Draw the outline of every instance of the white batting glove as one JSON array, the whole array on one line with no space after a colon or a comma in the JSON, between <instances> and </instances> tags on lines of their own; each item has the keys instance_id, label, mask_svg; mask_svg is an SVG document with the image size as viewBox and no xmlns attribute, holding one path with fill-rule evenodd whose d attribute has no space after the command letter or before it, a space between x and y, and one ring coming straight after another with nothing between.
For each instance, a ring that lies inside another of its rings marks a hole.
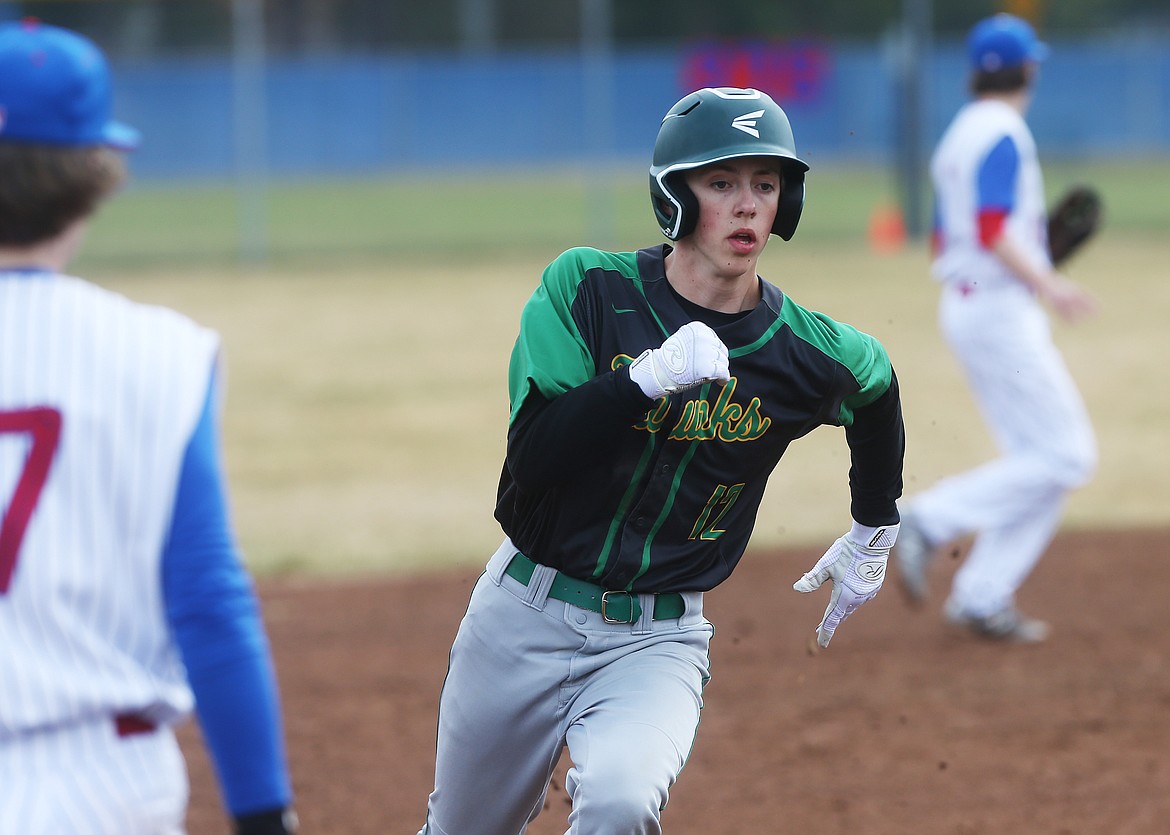
<instances>
[{"instance_id":1,"label":"white batting glove","mask_svg":"<svg viewBox=\"0 0 1170 835\"><path fill-rule=\"evenodd\" d=\"M695 321L683 326L665 340L660 348L646 350L636 358L630 366L630 377L648 397L654 399L710 382L726 383L730 380L728 349L712 329L703 323Z\"/></svg>"},{"instance_id":2,"label":"white batting glove","mask_svg":"<svg viewBox=\"0 0 1170 835\"><path fill-rule=\"evenodd\" d=\"M842 621L877 594L885 577L888 555L897 538L899 525L869 527L854 522L849 533L835 541L809 572L804 574L793 586L796 591L806 593L816 590L827 580L832 580L832 592L823 618L817 629L817 642L822 647L827 647L836 629Z\"/></svg>"}]
</instances>

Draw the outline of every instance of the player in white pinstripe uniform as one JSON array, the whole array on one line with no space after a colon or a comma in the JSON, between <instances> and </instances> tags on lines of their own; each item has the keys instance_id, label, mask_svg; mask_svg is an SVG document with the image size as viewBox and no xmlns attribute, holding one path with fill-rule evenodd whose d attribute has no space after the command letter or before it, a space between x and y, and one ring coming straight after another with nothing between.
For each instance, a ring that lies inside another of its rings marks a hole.
<instances>
[{"instance_id":1,"label":"player in white pinstripe uniform","mask_svg":"<svg viewBox=\"0 0 1170 835\"><path fill-rule=\"evenodd\" d=\"M289 833L295 826L274 671L252 584L239 559L228 520L218 435L217 335L174 311L138 304L65 273L93 211L125 177L120 151L136 145L135 131L111 120L109 79L104 57L90 41L65 29L26 22L0 25L0 510L0 832L4 835L166 835L183 832L188 791L186 769L172 727L195 709L237 833Z\"/></svg>"},{"instance_id":2,"label":"player in white pinstripe uniform","mask_svg":"<svg viewBox=\"0 0 1170 835\"><path fill-rule=\"evenodd\" d=\"M1051 337L1044 302L1065 319L1076 320L1095 311L1095 302L1085 291L1053 268L1047 245L1043 181L1035 143L1025 120L1040 62L1048 52L1026 20L1001 13L977 23L968 40L974 98L959 111L938 144L931 164L936 200L933 273L942 285L938 322L967 376L968 382L1002 454L997 459L939 482L903 503L901 534L894 551L903 588L914 602L927 598L927 566L941 545L964 534L976 533L972 549L955 576L945 610L947 619L988 639L1031 642L1045 639L1048 625L1021 614L1015 607L1015 594L1045 551L1058 525L1067 493L1090 478L1097 462L1094 434L1082 400Z\"/></svg>"}]
</instances>

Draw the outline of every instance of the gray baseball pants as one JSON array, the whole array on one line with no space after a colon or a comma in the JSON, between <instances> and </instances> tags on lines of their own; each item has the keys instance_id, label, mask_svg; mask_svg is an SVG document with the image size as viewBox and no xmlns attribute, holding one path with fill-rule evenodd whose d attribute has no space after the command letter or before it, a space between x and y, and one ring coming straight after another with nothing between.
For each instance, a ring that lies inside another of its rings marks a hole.
<instances>
[{"instance_id":1,"label":"gray baseball pants","mask_svg":"<svg viewBox=\"0 0 1170 835\"><path fill-rule=\"evenodd\" d=\"M686 611L677 619L653 620L651 597L642 597L642 617L633 624L606 623L602 615L547 597L555 571L539 565L527 586L504 573L517 549L506 539L477 583L452 648L450 665L440 698L435 783L421 835L520 835L542 810L556 763L567 745L572 762L565 784L572 806L568 819L570 835L657 835L669 791L689 757L699 720L703 687L709 677L708 648L713 629L702 613L702 593L685 593Z\"/></svg>"}]
</instances>

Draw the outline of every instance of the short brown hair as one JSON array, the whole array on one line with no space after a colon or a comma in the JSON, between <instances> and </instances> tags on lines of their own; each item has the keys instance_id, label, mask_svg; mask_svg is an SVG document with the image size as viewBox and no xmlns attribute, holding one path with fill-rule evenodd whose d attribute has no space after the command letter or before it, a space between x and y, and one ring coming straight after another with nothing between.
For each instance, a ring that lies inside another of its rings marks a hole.
<instances>
[{"instance_id":1,"label":"short brown hair","mask_svg":"<svg viewBox=\"0 0 1170 835\"><path fill-rule=\"evenodd\" d=\"M93 213L100 202L121 187L126 177L125 163L121 155L103 146L70 147L0 141L0 246L26 246L40 243L58 235L72 223Z\"/></svg>"},{"instance_id":2,"label":"short brown hair","mask_svg":"<svg viewBox=\"0 0 1170 835\"><path fill-rule=\"evenodd\" d=\"M1008 93L1017 91L1029 85L1033 75L1033 71L1026 63L993 71L986 71L978 70L973 73L970 82L970 91L976 95L987 93Z\"/></svg>"}]
</instances>

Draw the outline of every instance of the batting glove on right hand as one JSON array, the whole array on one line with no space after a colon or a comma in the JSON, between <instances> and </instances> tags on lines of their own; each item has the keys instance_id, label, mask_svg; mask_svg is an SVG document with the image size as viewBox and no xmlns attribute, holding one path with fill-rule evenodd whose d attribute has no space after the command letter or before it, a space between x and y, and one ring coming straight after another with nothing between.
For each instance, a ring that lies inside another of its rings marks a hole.
<instances>
[{"instance_id":1,"label":"batting glove on right hand","mask_svg":"<svg viewBox=\"0 0 1170 835\"><path fill-rule=\"evenodd\" d=\"M664 341L660 348L646 350L630 364L630 377L648 397L655 399L710 382L726 383L730 380L728 349L710 327L695 320L683 326Z\"/></svg>"},{"instance_id":2,"label":"batting glove on right hand","mask_svg":"<svg viewBox=\"0 0 1170 835\"><path fill-rule=\"evenodd\" d=\"M816 590L827 580L832 579L832 592L823 618L817 629L818 645L827 647L836 629L842 621L877 594L885 577L888 557L897 536L899 525L886 526L875 528L854 523L849 533L835 541L810 571L804 574L793 586L796 591L804 593Z\"/></svg>"}]
</instances>

